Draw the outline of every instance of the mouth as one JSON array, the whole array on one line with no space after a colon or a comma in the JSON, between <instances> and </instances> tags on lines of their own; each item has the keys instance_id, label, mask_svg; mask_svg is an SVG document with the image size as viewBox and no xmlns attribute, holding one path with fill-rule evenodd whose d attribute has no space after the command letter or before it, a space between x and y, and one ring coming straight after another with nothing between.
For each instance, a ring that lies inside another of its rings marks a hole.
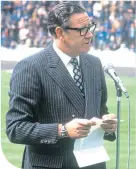
<instances>
[{"instance_id":1,"label":"mouth","mask_svg":"<svg viewBox=\"0 0 136 169\"><path fill-rule=\"evenodd\" d=\"M84 43L86 44L90 44L92 42L90 41L88 42Z\"/></svg>"},{"instance_id":2,"label":"mouth","mask_svg":"<svg viewBox=\"0 0 136 169\"><path fill-rule=\"evenodd\" d=\"M92 42L92 40L89 40L89 41L84 44L91 44Z\"/></svg>"}]
</instances>

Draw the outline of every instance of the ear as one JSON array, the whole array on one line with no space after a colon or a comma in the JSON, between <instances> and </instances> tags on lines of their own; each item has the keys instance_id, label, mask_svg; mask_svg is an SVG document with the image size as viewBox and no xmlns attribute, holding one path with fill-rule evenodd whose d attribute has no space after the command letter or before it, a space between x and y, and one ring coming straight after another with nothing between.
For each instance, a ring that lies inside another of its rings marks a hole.
<instances>
[{"instance_id":1,"label":"ear","mask_svg":"<svg viewBox=\"0 0 136 169\"><path fill-rule=\"evenodd\" d=\"M55 30L57 39L61 39L59 40L63 39L63 29L60 27L56 27L56 29Z\"/></svg>"}]
</instances>

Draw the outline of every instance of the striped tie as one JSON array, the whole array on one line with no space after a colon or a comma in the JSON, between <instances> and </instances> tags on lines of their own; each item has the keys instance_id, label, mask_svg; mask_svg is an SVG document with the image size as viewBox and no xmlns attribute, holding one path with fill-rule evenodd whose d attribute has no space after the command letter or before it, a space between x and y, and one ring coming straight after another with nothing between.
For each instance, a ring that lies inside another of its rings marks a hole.
<instances>
[{"instance_id":1,"label":"striped tie","mask_svg":"<svg viewBox=\"0 0 136 169\"><path fill-rule=\"evenodd\" d=\"M81 68L79 67L77 58L72 58L70 61L70 63L73 65L73 69L74 77L73 77L75 82L79 89L80 89L81 93L83 96L84 98L84 89L83 80L81 72Z\"/></svg>"}]
</instances>

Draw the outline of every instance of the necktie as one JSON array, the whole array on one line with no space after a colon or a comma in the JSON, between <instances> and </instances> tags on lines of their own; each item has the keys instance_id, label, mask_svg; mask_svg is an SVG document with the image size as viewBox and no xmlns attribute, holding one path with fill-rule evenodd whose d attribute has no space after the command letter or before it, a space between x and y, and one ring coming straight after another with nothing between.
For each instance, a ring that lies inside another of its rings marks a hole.
<instances>
[{"instance_id":1,"label":"necktie","mask_svg":"<svg viewBox=\"0 0 136 169\"><path fill-rule=\"evenodd\" d=\"M73 77L76 84L80 90L82 95L83 95L84 98L84 91L83 80L80 67L79 67L77 58L72 58L70 61L70 62L73 66L73 69L74 77Z\"/></svg>"}]
</instances>

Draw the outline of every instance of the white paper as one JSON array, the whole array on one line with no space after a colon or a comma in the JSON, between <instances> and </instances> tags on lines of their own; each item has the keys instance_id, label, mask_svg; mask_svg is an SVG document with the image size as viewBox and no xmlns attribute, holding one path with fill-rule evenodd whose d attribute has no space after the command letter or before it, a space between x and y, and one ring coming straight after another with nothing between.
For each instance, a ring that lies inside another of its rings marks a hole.
<instances>
[{"instance_id":1,"label":"white paper","mask_svg":"<svg viewBox=\"0 0 136 169\"><path fill-rule=\"evenodd\" d=\"M79 166L79 167L83 167L95 164L106 161L110 160L109 159L109 157L103 145L104 143L103 139L104 133L104 132L101 128L98 122L98 125L91 127L89 135L87 137L79 139L76 139L74 146L74 150L73 152L76 158L77 162ZM95 118L91 119L94 121L94 120L97 121L97 119L100 123L99 119Z\"/></svg>"}]
</instances>

